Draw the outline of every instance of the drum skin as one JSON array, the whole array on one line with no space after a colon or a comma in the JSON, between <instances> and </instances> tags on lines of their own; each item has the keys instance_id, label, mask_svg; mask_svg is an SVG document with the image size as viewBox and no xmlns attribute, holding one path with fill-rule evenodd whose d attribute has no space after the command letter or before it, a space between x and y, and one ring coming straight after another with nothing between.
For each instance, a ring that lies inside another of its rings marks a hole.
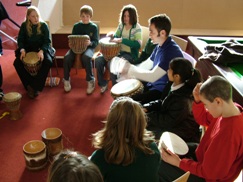
<instances>
[{"instance_id":1,"label":"drum skin","mask_svg":"<svg viewBox=\"0 0 243 182\"><path fill-rule=\"evenodd\" d=\"M46 144L49 156L53 156L57 154L63 149L62 132L60 129L56 128L48 128L44 130L41 135L42 135L42 141Z\"/></svg>"},{"instance_id":2,"label":"drum skin","mask_svg":"<svg viewBox=\"0 0 243 182\"><path fill-rule=\"evenodd\" d=\"M131 97L135 95L143 92L144 87L142 83L139 80L135 79L126 79L128 80L124 80L114 85L111 89L111 96L115 99L122 96L126 96Z\"/></svg>"},{"instance_id":3,"label":"drum skin","mask_svg":"<svg viewBox=\"0 0 243 182\"><path fill-rule=\"evenodd\" d=\"M23 116L21 111L20 110L20 106L22 95L20 93L16 92L9 92L4 95L3 100L10 112L10 119L13 120L17 120L21 118L23 117L21 116Z\"/></svg>"},{"instance_id":4,"label":"drum skin","mask_svg":"<svg viewBox=\"0 0 243 182\"><path fill-rule=\"evenodd\" d=\"M26 164L26 168L30 170L38 170L42 169L46 166L47 162L46 147L45 143L39 140L32 140L24 144L23 149L24 156Z\"/></svg>"},{"instance_id":5,"label":"drum skin","mask_svg":"<svg viewBox=\"0 0 243 182\"><path fill-rule=\"evenodd\" d=\"M25 68L29 73L30 75L35 76L36 76L41 67L42 63L39 59L37 55L37 52L28 52L27 54L26 52L26 56L23 59L23 63Z\"/></svg>"}]
</instances>

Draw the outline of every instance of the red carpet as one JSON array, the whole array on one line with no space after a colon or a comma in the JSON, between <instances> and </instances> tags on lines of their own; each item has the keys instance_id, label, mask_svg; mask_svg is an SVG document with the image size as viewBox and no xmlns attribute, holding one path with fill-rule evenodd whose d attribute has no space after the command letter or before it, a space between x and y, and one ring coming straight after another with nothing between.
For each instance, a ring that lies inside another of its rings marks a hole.
<instances>
[{"instance_id":1,"label":"red carpet","mask_svg":"<svg viewBox=\"0 0 243 182\"><path fill-rule=\"evenodd\" d=\"M105 118L110 105L113 100L108 90L104 95L100 95L100 90L97 84L95 92L89 96L86 95L86 89L85 72L83 69L79 70L77 75L75 69L71 70L72 86L72 91L69 93L64 93L62 81L57 87L45 87L44 89L37 98L33 100L29 99L13 66L14 54L13 50L4 50L4 55L0 59L0 63L2 67L3 75L3 85L2 87L5 93L13 91L21 93L22 97L20 109L24 117L16 121L11 121L8 115L1 119L0 120L0 154L1 158L0 167L0 182L14 182L16 181L27 182L31 181L40 182L46 181L48 165L44 170L34 172L27 170L23 153L23 145L30 140L41 140L41 132L45 129L51 127L56 127L61 129L63 134L63 140L64 148L69 148L80 151L82 153L89 156L92 152L94 150L91 145L90 135L98 130L102 127L102 122ZM62 80L63 76L63 69L59 67L59 75L56 75L56 70L52 67L52 72L53 76L59 76ZM6 111L7 111L5 104L1 101L0 106L0 115Z\"/></svg>"}]
</instances>

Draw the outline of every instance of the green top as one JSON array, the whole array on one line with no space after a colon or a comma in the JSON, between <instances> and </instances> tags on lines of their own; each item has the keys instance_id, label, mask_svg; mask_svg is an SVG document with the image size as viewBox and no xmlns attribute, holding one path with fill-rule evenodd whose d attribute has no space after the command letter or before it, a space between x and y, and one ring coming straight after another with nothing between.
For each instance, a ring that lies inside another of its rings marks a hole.
<instances>
[{"instance_id":1,"label":"green top","mask_svg":"<svg viewBox=\"0 0 243 182\"><path fill-rule=\"evenodd\" d=\"M91 22L87 24L83 24L82 22L78 22L74 24L72 32L72 35L88 35L90 37L90 41L92 42L90 46L88 47L95 48L98 44L98 29L96 24L92 22Z\"/></svg>"},{"instance_id":2,"label":"green top","mask_svg":"<svg viewBox=\"0 0 243 182\"><path fill-rule=\"evenodd\" d=\"M19 49L24 49L27 51L25 52L36 51L42 50L45 52L50 46L51 41L50 36L49 30L47 24L44 22L40 22L41 24L41 34L37 34L37 25L32 25L32 35L29 37L27 33L26 24L26 22L23 22L20 28L20 29L17 40Z\"/></svg>"},{"instance_id":3,"label":"green top","mask_svg":"<svg viewBox=\"0 0 243 182\"><path fill-rule=\"evenodd\" d=\"M122 38L122 44L123 44L130 47L131 51L132 58L134 59L135 64L137 64L139 52L140 46L141 48L142 40L142 35L141 28L140 24L136 23L138 24L132 26L129 33L129 39ZM120 23L113 37L120 38L122 37L122 33L124 28L124 25Z\"/></svg>"},{"instance_id":4,"label":"green top","mask_svg":"<svg viewBox=\"0 0 243 182\"><path fill-rule=\"evenodd\" d=\"M110 164L105 161L104 154L104 150L101 149L97 150L92 154L91 159L99 168L104 178L104 182L144 182L142 181L149 182L154 182L159 181L158 171L159 169L161 157L160 158L160 153L155 143L150 143L150 147L155 153L150 155L146 154L141 151L137 149L135 149L136 157L135 161L131 164L127 166L118 165L112 164Z\"/></svg>"}]
</instances>

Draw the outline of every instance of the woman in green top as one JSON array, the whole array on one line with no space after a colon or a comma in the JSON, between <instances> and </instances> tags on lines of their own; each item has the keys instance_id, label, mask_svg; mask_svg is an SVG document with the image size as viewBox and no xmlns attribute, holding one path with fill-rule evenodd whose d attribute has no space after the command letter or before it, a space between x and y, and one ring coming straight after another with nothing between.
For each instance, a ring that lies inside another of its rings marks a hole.
<instances>
[{"instance_id":1,"label":"woman in green top","mask_svg":"<svg viewBox=\"0 0 243 182\"><path fill-rule=\"evenodd\" d=\"M158 148L154 141L154 137L151 132L146 130L146 125L147 121L146 116L139 103L128 97L121 97L115 100L114 100L110 108L104 128L93 135L93 146L98 149L92 154L91 159L99 168L103 176L105 182L110 182L108 181L125 182L148 181L152 182L159 181L158 176L158 171L160 163L160 156Z\"/></svg>"},{"instance_id":2,"label":"woman in green top","mask_svg":"<svg viewBox=\"0 0 243 182\"><path fill-rule=\"evenodd\" d=\"M15 52L16 58L14 62L14 66L30 98L34 98L38 96L38 92L43 90L48 73L52 65L52 60L54 56L54 52L51 46L51 41L50 36L49 29L46 23L41 20L40 14L38 9L34 6L30 6L27 10L26 19L22 24L19 32L17 41L18 43L18 48ZM36 52L38 58L42 63L41 67L36 76L32 76L24 67L23 60L28 52Z\"/></svg>"}]
</instances>

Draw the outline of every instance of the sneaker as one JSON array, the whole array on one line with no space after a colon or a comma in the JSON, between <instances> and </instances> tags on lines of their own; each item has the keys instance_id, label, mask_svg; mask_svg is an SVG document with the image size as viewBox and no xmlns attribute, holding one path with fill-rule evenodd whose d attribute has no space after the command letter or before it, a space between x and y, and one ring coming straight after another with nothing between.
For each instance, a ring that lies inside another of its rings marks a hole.
<instances>
[{"instance_id":1,"label":"sneaker","mask_svg":"<svg viewBox=\"0 0 243 182\"><path fill-rule=\"evenodd\" d=\"M101 87L100 92L102 94L108 89L108 85L106 83L106 85Z\"/></svg>"},{"instance_id":2,"label":"sneaker","mask_svg":"<svg viewBox=\"0 0 243 182\"><path fill-rule=\"evenodd\" d=\"M93 90L94 92L95 86L95 80L90 80L92 81L88 81L87 94L92 94Z\"/></svg>"},{"instance_id":3,"label":"sneaker","mask_svg":"<svg viewBox=\"0 0 243 182\"><path fill-rule=\"evenodd\" d=\"M64 78L64 88L65 92L70 92L71 91L71 87L70 80L65 80Z\"/></svg>"}]
</instances>

